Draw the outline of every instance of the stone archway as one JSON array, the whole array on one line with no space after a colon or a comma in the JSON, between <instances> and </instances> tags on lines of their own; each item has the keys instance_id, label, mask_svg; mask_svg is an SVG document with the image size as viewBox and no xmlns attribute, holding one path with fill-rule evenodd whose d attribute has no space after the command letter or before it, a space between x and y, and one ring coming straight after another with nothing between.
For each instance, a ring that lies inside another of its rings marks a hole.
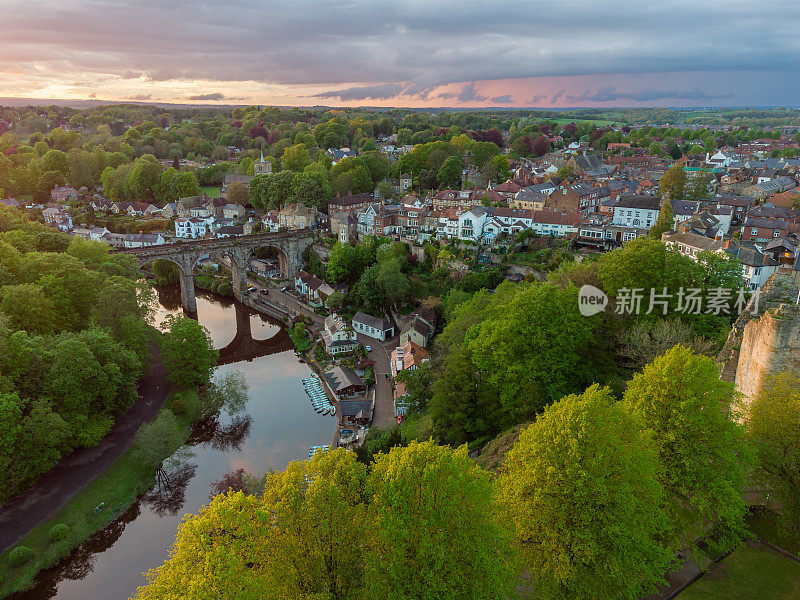
<instances>
[{"instance_id":1,"label":"stone archway","mask_svg":"<svg viewBox=\"0 0 800 600\"><path fill-rule=\"evenodd\" d=\"M260 260L277 260L277 265L280 276L285 278L289 276L289 259L284 248L276 244L264 244L264 245L252 248L247 260L248 265L252 258L256 257ZM275 254L275 258L267 257L265 258L257 257L258 252L263 249L273 250Z\"/></svg>"}]
</instances>

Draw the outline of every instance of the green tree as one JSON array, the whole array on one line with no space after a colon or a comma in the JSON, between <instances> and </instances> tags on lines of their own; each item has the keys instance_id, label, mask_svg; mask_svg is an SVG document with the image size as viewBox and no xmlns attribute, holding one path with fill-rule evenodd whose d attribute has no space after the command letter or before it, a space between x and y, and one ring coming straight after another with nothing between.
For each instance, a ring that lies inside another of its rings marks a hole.
<instances>
[{"instance_id":1,"label":"green tree","mask_svg":"<svg viewBox=\"0 0 800 600\"><path fill-rule=\"evenodd\" d=\"M366 264L366 258L365 249L360 245L353 246L353 245L336 242L330 253L326 270L327 278L334 283L346 283L350 286L358 280Z\"/></svg>"},{"instance_id":2,"label":"green tree","mask_svg":"<svg viewBox=\"0 0 800 600\"><path fill-rule=\"evenodd\" d=\"M524 564L529 569L537 597L546 600L593 600L599 598L638 598L654 590L671 564L671 550L660 540L667 522L661 507L664 493L658 481L659 465L658 455L640 419L614 402L609 389L593 385L580 395L570 395L549 407L521 435L510 452L497 482L497 493L503 508L503 517L512 524Z\"/></svg>"},{"instance_id":3,"label":"green tree","mask_svg":"<svg viewBox=\"0 0 800 600\"><path fill-rule=\"evenodd\" d=\"M327 211L328 204L333 198L333 190L327 178L326 174L318 172L306 172L295 175L292 181L292 188L291 199L307 206L314 206L320 210Z\"/></svg>"},{"instance_id":4,"label":"green tree","mask_svg":"<svg viewBox=\"0 0 800 600\"><path fill-rule=\"evenodd\" d=\"M304 144L297 144L290 147L285 150L282 159L282 167L284 169L296 172L301 172L310 161L308 150Z\"/></svg>"},{"instance_id":5,"label":"green tree","mask_svg":"<svg viewBox=\"0 0 800 600\"><path fill-rule=\"evenodd\" d=\"M745 480L745 469L750 460L750 454L744 440L742 427L732 419L733 385L720 380L718 368L712 358L695 355L683 346L675 346L647 366L630 381L624 395L623 406L639 415L652 434L663 468L659 478L666 492L665 504L670 526L668 541L681 547L694 548L696 538L710 532L712 528L719 537L718 543L724 547L733 547L746 532L743 519L746 511L742 496Z\"/></svg>"},{"instance_id":6,"label":"green tree","mask_svg":"<svg viewBox=\"0 0 800 600\"><path fill-rule=\"evenodd\" d=\"M752 401L747 414L748 433L756 452L757 462L754 474L756 480L781 506L781 521L784 528L793 535L797 535L800 530L800 438L800 374L794 371L776 372L766 378L763 386L757 397Z\"/></svg>"},{"instance_id":7,"label":"green tree","mask_svg":"<svg viewBox=\"0 0 800 600\"><path fill-rule=\"evenodd\" d=\"M651 228L649 233L651 237L660 240L662 234L673 229L674 225L674 212L670 200L664 200L661 205L659 216L656 222Z\"/></svg>"},{"instance_id":8,"label":"green tree","mask_svg":"<svg viewBox=\"0 0 800 600\"><path fill-rule=\"evenodd\" d=\"M363 545L352 543L367 532L365 490L366 467L356 462L354 453L338 450L314 455L309 461L292 461L285 471L266 474L263 482L264 492L262 497L232 491L218 496L195 517L188 519L181 525L169 559L163 566L148 573L149 585L137 590L137 600L213 597L219 600L231 600L243 598L268 598L280 600L297 598L343 600L356 597L362 587Z\"/></svg>"},{"instance_id":9,"label":"green tree","mask_svg":"<svg viewBox=\"0 0 800 600\"><path fill-rule=\"evenodd\" d=\"M463 161L457 156L450 156L444 161L437 174L437 179L441 188L455 187L460 186L463 167Z\"/></svg>"},{"instance_id":10,"label":"green tree","mask_svg":"<svg viewBox=\"0 0 800 600\"><path fill-rule=\"evenodd\" d=\"M492 158L500 153L500 148L492 142L476 142L472 150L472 163L477 169L481 170L489 163Z\"/></svg>"},{"instance_id":11,"label":"green tree","mask_svg":"<svg viewBox=\"0 0 800 600\"><path fill-rule=\"evenodd\" d=\"M179 172L173 177L172 182L174 189L174 193L177 198L181 198L197 196L201 193L200 187L196 175L192 172L188 171L186 172Z\"/></svg>"},{"instance_id":12,"label":"green tree","mask_svg":"<svg viewBox=\"0 0 800 600\"><path fill-rule=\"evenodd\" d=\"M213 370L216 365L218 354L214 348L209 332L196 321L188 317L181 316L177 318L173 317L164 325L165 331L162 343L162 360L167 372L167 379L180 387L185 388L208 384Z\"/></svg>"},{"instance_id":13,"label":"green tree","mask_svg":"<svg viewBox=\"0 0 800 600\"><path fill-rule=\"evenodd\" d=\"M153 421L142 425L136 435L134 449L137 460L151 468L159 468L165 459L171 455L182 442L182 432L175 416L171 411L166 409L160 411Z\"/></svg>"},{"instance_id":14,"label":"green tree","mask_svg":"<svg viewBox=\"0 0 800 600\"><path fill-rule=\"evenodd\" d=\"M677 165L669 168L659 181L659 185L661 193L667 200L680 199L684 199L684 192L687 180L685 172L682 165Z\"/></svg>"},{"instance_id":15,"label":"green tree","mask_svg":"<svg viewBox=\"0 0 800 600\"><path fill-rule=\"evenodd\" d=\"M246 205L249 200L248 190L244 183L239 181L234 181L227 186L225 194L226 199L229 204Z\"/></svg>"},{"instance_id":16,"label":"green tree","mask_svg":"<svg viewBox=\"0 0 800 600\"><path fill-rule=\"evenodd\" d=\"M387 454L376 455L367 486L371 496L370 511L374 526L371 536L372 551L366 554L365 583L366 597L378 599L469 599L504 598L514 594L516 575L509 549L507 533L497 521L490 476L468 457L466 447L455 449L437 446L429 442L412 442L406 447L395 447Z\"/></svg>"}]
</instances>

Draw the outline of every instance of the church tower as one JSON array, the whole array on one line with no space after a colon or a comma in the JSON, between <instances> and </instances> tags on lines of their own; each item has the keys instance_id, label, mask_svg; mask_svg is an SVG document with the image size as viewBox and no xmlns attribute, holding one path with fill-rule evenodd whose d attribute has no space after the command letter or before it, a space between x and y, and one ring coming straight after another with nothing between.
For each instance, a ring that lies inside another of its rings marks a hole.
<instances>
[{"instance_id":1,"label":"church tower","mask_svg":"<svg viewBox=\"0 0 800 600\"><path fill-rule=\"evenodd\" d=\"M261 154L260 161L254 163L254 175L265 174L272 174L272 161L265 161L262 149Z\"/></svg>"}]
</instances>

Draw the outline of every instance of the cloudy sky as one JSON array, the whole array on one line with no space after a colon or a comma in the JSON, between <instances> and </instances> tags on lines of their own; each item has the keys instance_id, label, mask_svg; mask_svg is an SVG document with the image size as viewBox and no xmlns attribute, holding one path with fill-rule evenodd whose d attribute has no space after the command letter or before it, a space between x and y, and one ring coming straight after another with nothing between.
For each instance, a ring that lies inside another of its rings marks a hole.
<instances>
[{"instance_id":1,"label":"cloudy sky","mask_svg":"<svg viewBox=\"0 0 800 600\"><path fill-rule=\"evenodd\" d=\"M800 2L769 0L605 0L488 1L403 0L0 0L0 96L236 104L509 107L631 106L800 106Z\"/></svg>"}]
</instances>

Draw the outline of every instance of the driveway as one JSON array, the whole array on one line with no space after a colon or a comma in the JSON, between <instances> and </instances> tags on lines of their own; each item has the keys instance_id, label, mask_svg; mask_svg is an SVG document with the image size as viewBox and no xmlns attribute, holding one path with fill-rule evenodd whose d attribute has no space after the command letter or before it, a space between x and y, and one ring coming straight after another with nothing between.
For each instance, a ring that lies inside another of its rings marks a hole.
<instances>
[{"instance_id":1,"label":"driveway","mask_svg":"<svg viewBox=\"0 0 800 600\"><path fill-rule=\"evenodd\" d=\"M376 362L374 367L376 381L375 388L376 392L374 413L372 425L381 428L389 427L395 424L392 387L392 381L386 378L385 374L390 372L390 353L397 345L397 337L391 338L383 343L362 334L358 334L358 340L363 345L370 345L372 349L368 357Z\"/></svg>"}]
</instances>

